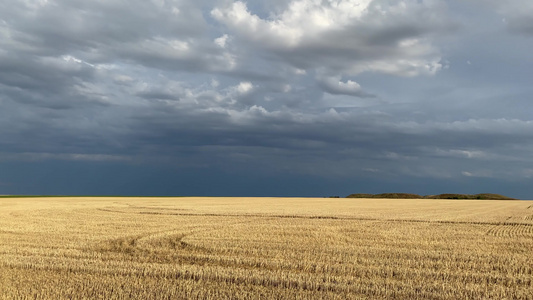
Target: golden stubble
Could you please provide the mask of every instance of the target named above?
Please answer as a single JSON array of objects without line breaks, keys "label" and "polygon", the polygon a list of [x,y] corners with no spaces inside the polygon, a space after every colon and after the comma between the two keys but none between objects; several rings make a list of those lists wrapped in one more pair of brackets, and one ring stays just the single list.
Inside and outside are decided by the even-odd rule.
[{"label": "golden stubble", "polygon": [[467,200],[291,198],[104,198],[64,198],[0,198],[0,299],[299,299],[359,299],[364,298],[399,299],[533,299],[533,202],[523,201]]}]

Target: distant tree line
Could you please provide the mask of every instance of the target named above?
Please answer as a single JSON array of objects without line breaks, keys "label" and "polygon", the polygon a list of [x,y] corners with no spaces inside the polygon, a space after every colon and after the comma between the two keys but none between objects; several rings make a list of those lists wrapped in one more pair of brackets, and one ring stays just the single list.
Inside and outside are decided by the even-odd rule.
[{"label": "distant tree line", "polygon": [[346,196],[346,198],[376,198],[399,199],[455,199],[478,200],[518,200],[509,197],[497,194],[488,193],[474,194],[449,194],[429,195],[423,196],[415,194],[405,193],[389,193],[373,194],[357,193]]}]

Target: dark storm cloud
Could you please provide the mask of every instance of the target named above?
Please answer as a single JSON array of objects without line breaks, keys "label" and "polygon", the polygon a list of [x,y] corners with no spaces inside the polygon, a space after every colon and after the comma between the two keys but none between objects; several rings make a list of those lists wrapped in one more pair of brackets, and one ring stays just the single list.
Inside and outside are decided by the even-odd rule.
[{"label": "dark storm cloud", "polygon": [[43,48],[40,54],[47,54],[70,50],[94,50],[98,51],[110,45],[120,45],[125,42],[136,41],[141,41],[148,38],[173,36],[188,37],[195,36],[207,29],[200,10],[186,1],[130,1],[126,2],[120,1],[29,1],[5,2],[0,6],[4,12],[2,18],[5,26],[10,29],[14,42],[23,43],[26,49]]},{"label": "dark storm cloud", "polygon": [[125,2],[119,1],[92,2],[82,1],[27,1],[0,4],[3,12],[0,33],[4,34],[4,40],[0,45],[8,51],[21,54],[30,59],[34,56],[43,57],[59,57],[63,55],[70,55],[87,63],[94,64],[116,63],[121,61],[157,68],[200,70],[225,70],[231,67],[231,57],[213,44],[200,9],[185,1],[162,2],[140,1]]},{"label": "dark storm cloud", "polygon": [[[400,175],[404,173],[414,176],[447,177],[478,174],[489,177],[486,171],[482,172],[488,164],[500,171],[490,173],[490,177],[509,176],[519,177],[528,172],[532,166],[524,165],[522,172],[512,174],[516,167],[513,163],[529,161],[532,157],[527,151],[533,139],[531,122],[516,120],[471,120],[449,123],[427,121],[423,123],[394,121],[388,116],[370,111],[363,113],[339,113],[331,111],[315,115],[308,115],[288,113],[270,113],[258,107],[253,107],[246,111],[217,111],[182,114],[172,110],[163,111],[155,118],[148,116],[139,119],[138,127],[131,131],[131,140],[136,142],[140,150],[157,145],[165,145],[150,151],[158,151],[159,157],[189,157],[197,163],[206,162],[220,167],[247,166],[303,174],[326,172],[331,175],[363,174],[370,171]],[[451,159],[458,164],[448,164]]]},{"label": "dark storm cloud", "polygon": [[12,101],[24,103],[31,105],[60,109],[84,105],[90,102],[97,104],[104,104],[104,102],[95,95],[90,93],[87,89],[86,83],[94,79],[94,71],[92,67],[79,62],[73,61],[71,57],[61,57],[57,58],[43,57],[30,57],[14,53],[13,55],[0,57],[0,84],[2,87],[1,93],[8,99]]},{"label": "dark storm cloud", "polygon": [[[154,182],[171,173],[190,172],[198,180],[230,173],[241,181],[258,172],[257,178],[309,178],[367,181],[402,179],[406,185],[415,181],[487,178],[517,180],[533,177],[533,124],[529,112],[531,67],[529,28],[529,4],[515,0],[507,9],[494,2],[473,1],[449,4],[443,1],[275,1],[271,6],[261,1],[240,2],[236,1],[30,1],[0,2],[0,164],[31,170],[31,166],[54,165],[68,173],[69,164],[84,169],[99,165],[128,166],[123,170],[150,170]],[[20,187],[22,182],[0,174],[0,180]],[[519,35],[508,38],[506,28]],[[475,23],[468,15],[476,11]]]}]

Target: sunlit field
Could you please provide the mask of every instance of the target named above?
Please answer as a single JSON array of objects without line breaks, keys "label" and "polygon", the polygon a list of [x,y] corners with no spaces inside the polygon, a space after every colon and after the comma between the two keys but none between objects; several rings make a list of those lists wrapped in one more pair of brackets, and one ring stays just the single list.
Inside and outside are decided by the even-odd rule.
[{"label": "sunlit field", "polygon": [[533,299],[533,201],[433,200],[294,198],[100,198],[0,198],[0,299],[334,299]]}]

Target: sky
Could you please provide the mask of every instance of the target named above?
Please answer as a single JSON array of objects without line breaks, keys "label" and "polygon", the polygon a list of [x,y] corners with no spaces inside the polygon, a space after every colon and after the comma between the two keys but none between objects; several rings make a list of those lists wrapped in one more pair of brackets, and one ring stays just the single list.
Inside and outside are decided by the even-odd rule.
[{"label": "sky", "polygon": [[195,0],[0,0],[0,194],[207,196],[345,196],[352,193],[408,192],[421,194],[460,193],[497,193],[524,199],[533,199],[533,2],[529,0],[396,1],[366,0]]}]

